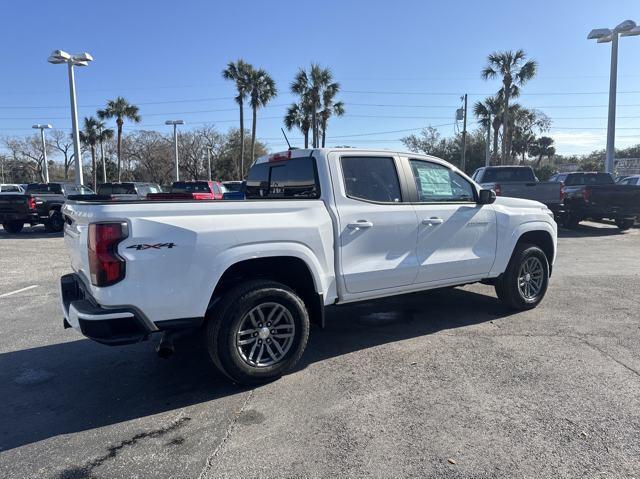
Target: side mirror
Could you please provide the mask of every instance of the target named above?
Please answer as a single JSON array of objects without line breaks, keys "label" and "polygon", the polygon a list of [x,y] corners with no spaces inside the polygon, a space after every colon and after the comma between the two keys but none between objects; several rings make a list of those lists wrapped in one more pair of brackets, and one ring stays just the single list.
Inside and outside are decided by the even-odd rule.
[{"label": "side mirror", "polygon": [[479,195],[478,202],[480,204],[491,204],[495,202],[496,198],[496,194],[494,190],[488,189],[483,189],[479,191]]}]

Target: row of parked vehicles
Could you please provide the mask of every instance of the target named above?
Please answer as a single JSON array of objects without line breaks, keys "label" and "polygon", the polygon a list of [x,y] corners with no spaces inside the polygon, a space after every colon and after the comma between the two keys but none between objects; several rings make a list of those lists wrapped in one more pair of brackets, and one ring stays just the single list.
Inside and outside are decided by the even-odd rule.
[{"label": "row of parked vehicles", "polygon": [[581,221],[589,219],[597,221],[604,219],[613,220],[620,230],[626,230],[632,227],[635,221],[640,215],[640,175],[625,177],[616,182],[611,174],[598,172],[575,172],[554,174],[547,182],[540,182],[536,177],[532,168],[527,166],[491,166],[477,169],[472,178],[483,187],[493,189],[497,195],[535,200],[544,204],[554,212],[557,222],[568,228],[576,228]]},{"label": "row of parked vehicles", "polygon": [[142,199],[149,200],[229,200],[245,199],[241,181],[178,181],[173,183],[168,192],[164,192],[158,184],[146,182],[111,182],[100,184],[95,192],[86,186],[79,186],[72,182],[33,183],[24,185],[14,184],[0,184],[0,222],[7,233],[18,234],[26,224],[32,225],[43,224],[48,232],[61,232],[65,223],[61,211],[62,206],[70,197],[87,200],[129,201]]}]

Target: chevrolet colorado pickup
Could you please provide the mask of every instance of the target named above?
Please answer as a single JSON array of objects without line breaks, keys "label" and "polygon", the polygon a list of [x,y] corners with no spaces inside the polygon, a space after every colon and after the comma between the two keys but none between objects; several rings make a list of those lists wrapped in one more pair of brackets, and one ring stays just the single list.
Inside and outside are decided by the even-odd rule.
[{"label": "chevrolet colorado pickup", "polygon": [[556,252],[557,231],[551,210],[539,202],[495,196],[494,191],[481,188],[457,168],[439,159],[410,153],[349,149],[303,149],[260,157],[249,170],[244,201],[69,201],[64,205],[65,239],[74,272],[61,277],[60,288],[64,324],[97,341],[113,345],[142,341],[157,332],[164,332],[157,352],[172,350],[171,337],[186,328],[200,328],[215,366],[238,384],[254,384],[275,379],[293,367],[304,353],[311,322],[324,326],[324,311],[327,306],[482,281],[494,285],[497,295],[508,307],[520,310],[534,308],[544,298]]}]

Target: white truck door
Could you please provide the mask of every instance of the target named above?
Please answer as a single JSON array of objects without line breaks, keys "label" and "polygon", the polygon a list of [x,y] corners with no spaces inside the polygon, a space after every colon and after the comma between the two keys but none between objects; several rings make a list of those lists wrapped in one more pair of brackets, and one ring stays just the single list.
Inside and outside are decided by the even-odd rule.
[{"label": "white truck door", "polygon": [[338,218],[341,275],[347,292],[353,294],[404,286],[414,283],[418,268],[416,256],[417,220],[415,211],[410,203],[403,202],[401,184],[405,179],[399,167],[399,159],[392,154],[368,155],[335,153],[336,157],[332,163],[334,171],[333,179]]},{"label": "white truck door", "polygon": [[475,187],[463,176],[439,163],[415,159],[402,159],[408,162],[415,183],[417,196],[414,206],[418,217],[419,227],[417,246],[417,257],[420,268],[415,283],[427,283],[467,277],[481,276],[489,272],[495,260],[497,236],[496,214],[492,206],[477,204],[475,200]]}]

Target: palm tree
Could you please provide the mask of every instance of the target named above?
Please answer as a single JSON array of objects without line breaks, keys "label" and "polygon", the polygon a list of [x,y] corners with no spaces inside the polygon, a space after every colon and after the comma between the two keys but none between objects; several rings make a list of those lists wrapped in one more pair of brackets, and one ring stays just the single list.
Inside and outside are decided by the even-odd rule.
[{"label": "palm tree", "polygon": [[546,156],[550,159],[555,153],[555,148],[553,145],[554,141],[552,138],[545,136],[540,136],[531,146],[530,150],[532,154],[538,156],[538,158],[535,162],[533,166],[538,167],[541,162],[543,157]]},{"label": "palm tree", "polygon": [[287,108],[287,112],[284,118],[284,124],[289,131],[295,127],[300,129],[304,136],[304,149],[308,148],[309,141],[309,131],[311,127],[311,110],[304,105],[302,101],[299,103],[294,103]]},{"label": "palm tree", "polygon": [[115,118],[117,127],[117,157],[118,163],[117,167],[118,175],[118,182],[121,182],[121,170],[122,130],[125,118],[137,123],[141,121],[138,107],[129,103],[124,97],[118,97],[114,100],[109,100],[104,110],[98,110],[97,115],[101,120]]},{"label": "palm tree", "polygon": [[502,122],[503,126],[502,147],[502,163],[506,163],[510,148],[508,131],[509,127],[509,102],[510,98],[519,96],[520,88],[529,80],[535,76],[537,68],[537,63],[533,60],[526,60],[526,53],[521,49],[514,51],[494,52],[489,55],[487,60],[488,64],[482,71],[481,75],[483,79],[493,79],[501,76],[502,82],[501,95],[503,100],[502,109]]},{"label": "palm tree", "polygon": [[491,126],[493,129],[493,146],[492,159],[496,162],[498,151],[498,147],[499,131],[502,124],[502,100],[498,95],[485,98],[484,102],[480,101],[476,102],[473,109],[474,115],[480,119],[479,123],[485,128],[489,128],[489,118],[491,118]]},{"label": "palm tree", "polygon": [[[330,90],[328,99],[333,103],[333,98],[339,89],[339,84],[333,82],[332,71],[328,68],[323,68],[317,64],[311,64],[309,72],[302,68],[300,68],[291,85],[291,91],[300,96],[300,105],[309,110],[311,119],[312,141],[312,147],[316,148],[320,145],[319,131],[321,127],[319,123],[319,110],[323,107],[323,103],[325,91]],[[330,113],[338,115],[344,113],[344,105],[341,103],[337,109],[343,113],[338,113],[333,109]]]},{"label": "palm tree", "polygon": [[226,69],[222,73],[223,78],[234,81],[237,91],[237,95],[235,99],[239,106],[240,118],[240,178],[241,180],[244,172],[244,102],[250,89],[248,78],[248,74],[252,69],[251,65],[240,59],[239,59],[235,62],[229,62]]},{"label": "palm tree", "polygon": [[264,69],[251,69],[248,74],[249,92],[249,101],[252,108],[252,127],[251,150],[251,161],[255,161],[256,124],[257,120],[257,109],[263,107],[277,95],[277,89],[274,81]]},{"label": "palm tree", "polygon": [[322,136],[321,147],[325,148],[326,131],[329,118],[333,115],[337,116],[341,116],[345,114],[344,103],[341,101],[334,103],[334,99],[339,90],[340,87],[338,83],[331,83],[324,89],[322,96],[322,109],[320,112],[320,117]]},{"label": "palm tree", "polygon": [[82,143],[89,147],[91,152],[92,162],[93,188],[96,189],[97,185],[97,176],[96,153],[96,146],[100,138],[99,126],[101,122],[93,117],[85,117],[84,122],[83,129],[79,132],[79,136]]}]

